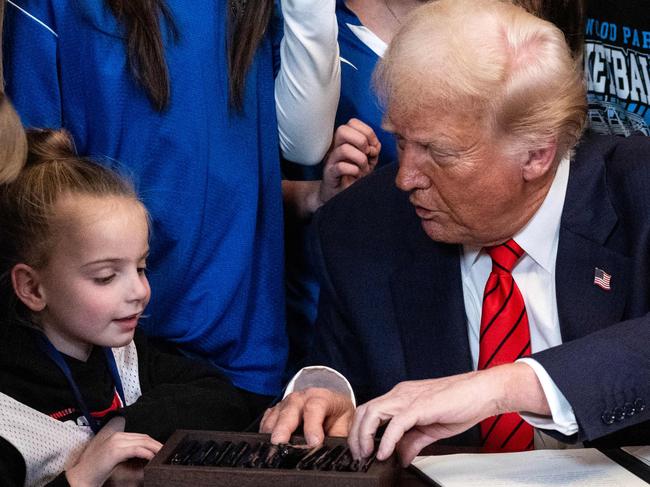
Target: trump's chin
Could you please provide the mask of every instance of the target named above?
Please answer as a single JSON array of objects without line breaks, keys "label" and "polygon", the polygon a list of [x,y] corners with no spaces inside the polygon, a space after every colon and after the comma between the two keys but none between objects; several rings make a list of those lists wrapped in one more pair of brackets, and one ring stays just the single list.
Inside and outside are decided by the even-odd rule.
[{"label": "trump's chin", "polygon": [[437,242],[448,243],[453,244],[461,242],[460,237],[460,232],[452,225],[443,223],[434,219],[421,219],[421,224],[424,231],[428,237]]},{"label": "trump's chin", "polygon": [[484,237],[477,232],[473,232],[469,229],[450,220],[443,221],[433,218],[431,219],[422,219],[421,224],[424,231],[428,237],[437,242],[451,244],[468,245],[470,246],[483,247],[487,241]]}]

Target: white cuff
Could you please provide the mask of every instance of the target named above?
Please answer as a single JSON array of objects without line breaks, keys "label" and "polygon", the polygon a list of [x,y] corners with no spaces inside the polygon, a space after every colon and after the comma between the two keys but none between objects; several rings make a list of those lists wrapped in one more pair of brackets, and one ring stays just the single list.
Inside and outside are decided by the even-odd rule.
[{"label": "white cuff", "polygon": [[349,396],[356,409],[356,399],[351,386],[347,379],[339,372],[331,368],[324,366],[311,366],[303,368],[295,374],[286,387],[283,398],[292,392],[306,389],[310,387],[318,387],[328,389]]},{"label": "white cuff", "polygon": [[568,437],[578,432],[578,425],[571,405],[539,362],[531,358],[523,358],[516,361],[525,363],[533,369],[540,382],[551,411],[551,418],[528,414],[521,414],[522,418],[536,428],[545,429],[553,429]]}]

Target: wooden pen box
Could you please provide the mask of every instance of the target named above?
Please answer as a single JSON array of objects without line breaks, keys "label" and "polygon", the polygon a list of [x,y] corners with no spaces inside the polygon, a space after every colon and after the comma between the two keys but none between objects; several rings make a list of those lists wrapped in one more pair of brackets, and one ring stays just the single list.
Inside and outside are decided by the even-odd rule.
[{"label": "wooden pen box", "polygon": [[[257,467],[259,468],[172,464],[172,458],[177,459],[179,450],[190,442],[195,441],[203,445],[211,441],[221,444],[228,441],[234,444],[245,442],[251,445],[269,441],[271,436],[254,433],[239,433],[204,431],[178,430],[172,435],[159,452],[145,468],[144,473],[145,487],[160,487],[189,486],[193,487],[246,486],[272,486],[321,487],[388,486],[393,485],[399,469],[394,457],[385,462],[373,461],[365,471],[305,470]],[[345,438],[326,438],[324,445],[331,448],[347,445]],[[303,444],[305,440],[297,435],[291,438],[291,444]]]}]

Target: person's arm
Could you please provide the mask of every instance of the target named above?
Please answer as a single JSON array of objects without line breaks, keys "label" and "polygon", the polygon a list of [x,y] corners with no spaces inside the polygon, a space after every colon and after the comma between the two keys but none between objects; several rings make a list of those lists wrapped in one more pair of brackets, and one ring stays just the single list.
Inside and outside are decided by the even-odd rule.
[{"label": "person's arm", "polygon": [[322,443],[326,434],[330,436],[347,436],[351,424],[356,402],[351,386],[345,377],[333,369],[322,366],[310,366],[299,370],[287,385],[284,398],[280,403],[266,410],[260,425],[260,433],[271,433],[271,443],[278,444],[287,442],[302,422],[304,435],[308,445],[314,446]]},{"label": "person's arm", "polygon": [[282,0],[281,5],[284,22],[284,36],[280,45],[281,66],[275,81],[275,97],[281,150],[286,159],[303,165],[314,165],[323,160],[331,141],[340,92],[340,68],[337,38],[338,32],[334,0]]},{"label": "person's arm", "polygon": [[[536,371],[527,362],[517,362],[480,371],[438,379],[400,383],[390,392],[359,407],[350,432],[350,448],[354,455],[364,458],[372,452],[376,431],[380,424],[388,423],[376,457],[381,460],[388,457],[399,443],[398,447],[403,464],[408,464],[425,445],[463,432],[487,417],[507,412],[550,417],[552,410]],[[650,316],[616,324],[600,331],[532,355],[533,359],[541,365],[571,405],[578,423],[577,441],[592,441],[631,427],[646,432],[650,431],[650,414],[646,402],[650,396]]]},{"label": "person's arm", "polygon": [[589,441],[602,438],[626,428],[632,427],[646,431],[646,437],[650,437],[650,355],[649,351],[650,337],[650,315],[613,325],[597,332],[530,356],[542,366],[571,405],[578,424],[577,441]]},{"label": "person's arm", "polygon": [[312,244],[321,285],[319,303],[312,352],[308,363],[331,367],[347,379],[342,387],[339,382],[328,391],[327,379],[318,383],[310,381],[305,389],[297,388],[295,392],[289,394],[277,405],[266,413],[261,426],[261,432],[272,433],[272,440],[277,443],[286,442],[294,431],[302,424],[305,435],[310,444],[318,443],[327,434],[333,434],[330,428],[335,425],[335,432],[340,435],[346,435],[350,425],[350,417],[354,410],[354,399],[346,390],[351,382],[356,394],[367,395],[364,377],[369,373],[362,352],[363,348],[358,335],[345,318],[346,311],[342,305],[337,293],[337,286],[332,281],[328,272],[327,259],[323,254],[321,242],[323,227],[323,211],[315,216]]},{"label": "person's arm", "polygon": [[568,443],[577,438],[578,427],[576,417],[570,404],[566,398],[543,367],[535,360],[529,357],[525,357],[516,361],[525,363],[531,367],[535,373],[541,385],[548,403],[550,411],[550,416],[536,416],[523,413],[521,415],[523,419],[536,428],[547,430],[551,430],[563,436],[560,440]]},{"label": "person's arm", "polygon": [[142,396],[133,404],[122,409],[122,414],[126,420],[125,431],[145,433],[163,442],[176,429],[196,429],[241,430],[248,426],[264,408],[271,398],[244,392],[232,385],[229,380],[215,369],[204,363],[181,356],[162,352],[149,344],[146,338],[138,333],[136,339]]},{"label": "person's arm", "polygon": [[26,127],[40,127],[59,128],[62,124],[60,89],[58,70],[58,36],[54,19],[51,15],[50,2],[40,2],[21,0],[16,0],[6,5],[3,50],[4,75],[6,84],[5,89]]},{"label": "person's arm", "polygon": [[314,181],[298,181],[282,180],[282,187],[284,203],[287,214],[301,220],[309,219],[321,206],[334,196],[373,171],[377,163],[381,145],[372,128],[358,119],[352,119],[345,124],[338,127],[335,133],[331,149],[324,163],[322,180]]},{"label": "person's arm", "polygon": [[357,409],[348,440],[351,451],[356,458],[367,457],[373,452],[375,436],[380,425],[387,424],[377,452],[378,460],[386,460],[397,447],[402,464],[406,467],[424,447],[439,440],[460,434],[488,417],[514,411],[544,416],[550,415],[550,411],[542,388],[533,369],[524,363],[512,363],[478,371],[443,378],[402,382],[386,394],[370,401]]},{"label": "person's arm", "polygon": [[[79,457],[67,470],[62,472],[46,484],[47,487],[100,487],[120,469],[125,461],[135,458],[150,460],[161,447],[161,444],[146,435],[123,433],[123,418],[116,417],[109,421],[95,437],[88,443]],[[0,473],[1,485],[5,487],[21,487],[25,484],[26,476],[26,467],[24,459],[18,450],[0,436]],[[142,478],[142,467],[135,474],[137,478]]]},{"label": "person's arm", "polygon": [[145,462],[151,460],[158,451],[162,448],[162,444],[145,434],[124,432],[124,417],[114,417],[89,441],[73,466],[67,469],[64,474],[67,481],[71,487],[102,487],[110,478],[119,478],[122,486],[126,480],[142,483],[144,463],[139,463],[137,468],[130,469],[127,464],[135,459],[139,459]]},{"label": "person's arm", "polygon": [[[91,440],[74,464],[47,483],[45,487],[101,487],[108,480],[114,485],[125,485],[124,480],[139,480],[141,484],[143,476],[143,463],[138,464],[138,469],[131,468],[126,476],[121,474],[125,469],[128,461],[134,458],[151,459],[162,445],[145,435],[138,435],[123,433],[123,418],[114,418],[104,426],[101,432]],[[2,487],[24,487],[26,478],[26,467],[24,459],[18,450],[0,436],[0,477]]]}]

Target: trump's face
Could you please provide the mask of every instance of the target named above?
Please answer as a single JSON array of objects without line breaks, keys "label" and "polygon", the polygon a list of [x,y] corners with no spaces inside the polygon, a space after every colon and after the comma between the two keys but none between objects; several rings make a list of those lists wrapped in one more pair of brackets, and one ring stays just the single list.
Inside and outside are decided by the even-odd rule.
[{"label": "trump's face", "polygon": [[465,115],[458,113],[434,113],[411,110],[410,113],[388,114],[386,127],[394,132],[398,141],[399,169],[395,184],[402,190],[410,193],[410,200],[428,236],[437,241],[481,246],[492,245],[508,239],[526,223],[540,202],[530,198],[526,191],[522,170],[523,156],[508,149],[506,141],[478,123],[470,111]]}]

